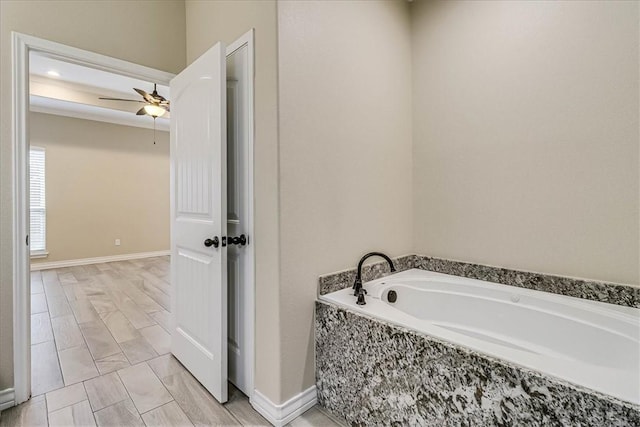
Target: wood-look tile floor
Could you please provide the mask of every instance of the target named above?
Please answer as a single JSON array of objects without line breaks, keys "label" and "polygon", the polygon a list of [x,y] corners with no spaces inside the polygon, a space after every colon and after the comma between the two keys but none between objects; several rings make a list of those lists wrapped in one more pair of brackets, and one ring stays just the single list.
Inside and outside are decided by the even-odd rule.
[{"label": "wood-look tile floor", "polygon": [[[169,313],[170,307],[169,256],[72,267],[33,272],[31,277],[32,311],[32,400],[2,412],[0,426],[218,426],[269,426],[268,422],[252,408],[246,396],[229,383],[229,402],[220,405],[170,353]],[[292,427],[315,426],[333,426],[341,425],[318,407],[314,407],[290,423]]]}]

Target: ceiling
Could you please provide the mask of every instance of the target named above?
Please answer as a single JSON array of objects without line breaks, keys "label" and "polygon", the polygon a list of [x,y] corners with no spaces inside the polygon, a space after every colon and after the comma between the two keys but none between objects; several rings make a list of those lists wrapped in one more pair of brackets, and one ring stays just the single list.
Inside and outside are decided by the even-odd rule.
[{"label": "ceiling", "polygon": [[[84,66],[59,60],[40,54],[31,52],[30,57],[30,87],[31,111],[106,122],[153,129],[154,121],[149,115],[138,116],[134,114],[145,104],[130,102],[100,100],[99,97],[113,97],[136,100],[143,100],[132,88],[139,88],[151,93],[153,89],[153,83]],[[169,131],[169,115],[156,119],[155,125],[158,130]],[[168,99],[169,87],[162,85],[157,85],[158,93]],[[48,72],[55,72],[59,76],[51,76]]]}]

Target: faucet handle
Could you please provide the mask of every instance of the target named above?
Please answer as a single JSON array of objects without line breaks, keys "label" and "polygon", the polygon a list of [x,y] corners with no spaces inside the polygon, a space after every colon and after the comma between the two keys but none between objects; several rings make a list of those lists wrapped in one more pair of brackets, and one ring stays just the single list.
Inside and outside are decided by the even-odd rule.
[{"label": "faucet handle", "polygon": [[357,294],[357,305],[366,305],[365,296],[366,291],[363,289],[360,290],[362,291]]},{"label": "faucet handle", "polygon": [[353,290],[354,288],[354,296],[358,296],[360,294],[366,294],[368,293],[366,289],[363,288],[361,280],[357,279],[356,280],[352,288]]}]

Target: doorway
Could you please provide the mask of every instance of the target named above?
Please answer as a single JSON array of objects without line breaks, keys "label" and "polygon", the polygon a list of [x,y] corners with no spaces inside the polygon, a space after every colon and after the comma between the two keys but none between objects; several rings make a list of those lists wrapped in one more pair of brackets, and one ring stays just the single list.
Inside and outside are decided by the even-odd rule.
[{"label": "doorway", "polygon": [[[169,259],[165,251],[169,246],[168,184],[169,170],[169,138],[167,132],[156,132],[156,144],[153,143],[153,130],[49,113],[34,112],[33,107],[30,116],[30,182],[31,225],[30,236],[31,272],[31,396],[37,396],[80,381],[85,381],[166,353],[170,342],[170,302]],[[41,209],[34,209],[34,203],[44,199]],[[38,248],[43,258],[33,259]],[[44,180],[46,186],[37,186]]]},{"label": "doorway", "polygon": [[[28,84],[29,66],[28,59],[30,52],[34,52],[77,64],[167,85],[172,75],[145,67],[28,36],[14,33],[14,88],[15,130],[14,136],[15,160],[15,192],[16,196],[14,208],[15,232],[13,237],[14,249],[14,348],[15,404],[26,401],[31,394],[30,373],[30,285],[30,254],[26,237],[29,233],[28,200],[29,179],[28,174],[29,144],[28,137],[29,115],[29,101]],[[242,145],[232,147],[235,154],[231,161],[235,171],[234,186],[235,207],[232,227],[243,225],[253,240],[252,208],[253,154],[252,82],[253,32],[251,31],[236,42],[227,51],[232,64],[238,63],[236,77],[240,79],[249,79],[234,88],[236,102],[231,106],[238,112],[230,124],[236,132],[229,142]],[[250,398],[253,391],[253,320],[254,316],[253,279],[253,244],[245,248],[247,254],[241,258],[237,253],[232,255],[234,276],[229,285],[234,290],[230,291],[229,308],[234,317],[229,320],[229,337],[234,346],[234,353],[229,358],[235,366],[230,369],[230,380]],[[150,267],[160,274],[166,273],[166,262],[155,260]],[[100,268],[94,267],[76,267],[79,276]],[[35,274],[37,281],[45,282],[44,274]],[[163,315],[158,323],[168,321]]]}]

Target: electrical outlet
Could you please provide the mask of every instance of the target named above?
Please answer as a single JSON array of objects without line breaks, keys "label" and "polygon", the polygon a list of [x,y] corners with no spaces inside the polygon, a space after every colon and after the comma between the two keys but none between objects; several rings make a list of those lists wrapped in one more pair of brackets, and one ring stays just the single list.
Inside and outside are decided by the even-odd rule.
[{"label": "electrical outlet", "polygon": [[121,242],[120,239],[115,239],[115,246],[120,246]]}]

